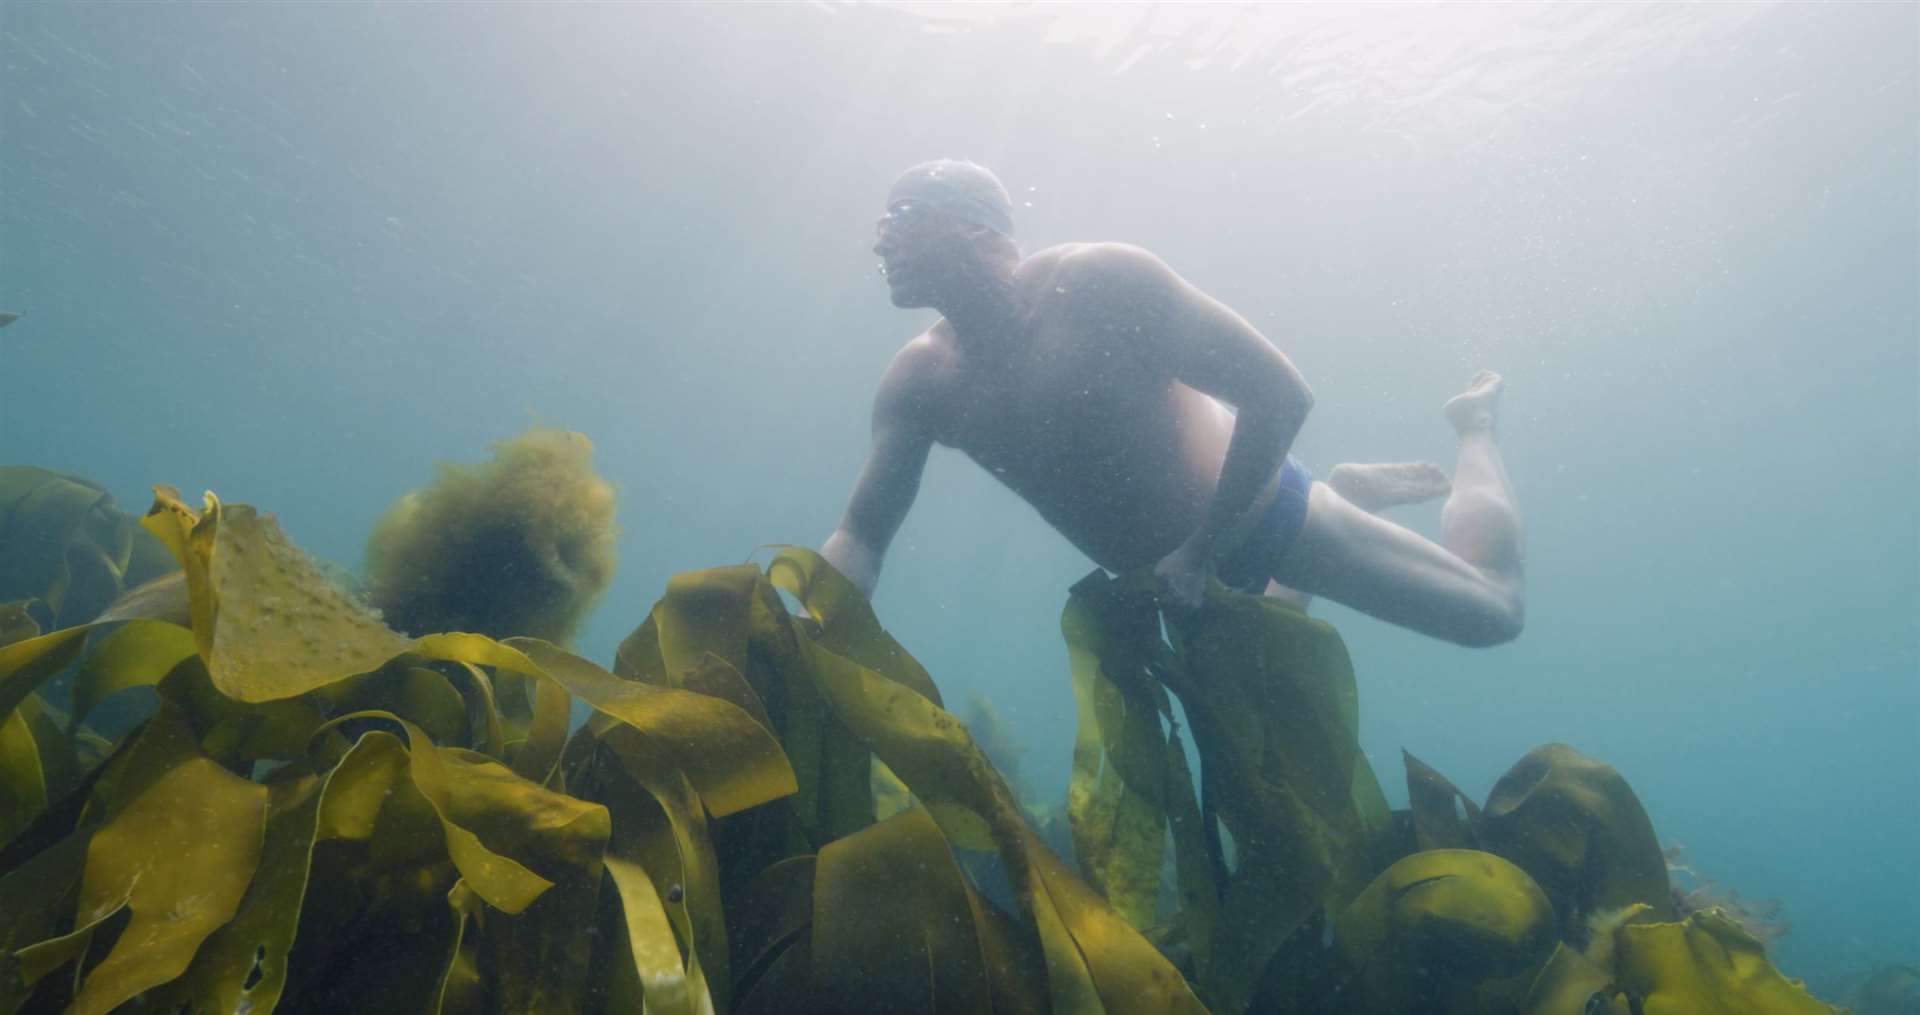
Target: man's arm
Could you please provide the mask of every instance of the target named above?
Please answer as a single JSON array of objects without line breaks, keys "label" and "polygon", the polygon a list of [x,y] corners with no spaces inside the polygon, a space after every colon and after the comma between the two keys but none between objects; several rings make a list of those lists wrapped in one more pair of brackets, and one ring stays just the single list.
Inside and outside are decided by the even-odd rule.
[{"label": "man's arm", "polygon": [[925,368],[921,339],[896,356],[874,399],[871,449],[838,527],[821,547],[820,554],[870,599],[876,586],[886,550],[914,502],[932,443],[931,428],[925,423],[925,407],[913,398]]},{"label": "man's arm", "polygon": [[[1236,422],[1215,493],[1201,527],[1157,569],[1165,579],[1175,577],[1169,571],[1202,567],[1212,558],[1215,545],[1248,510],[1277,471],[1313,404],[1313,393],[1285,355],[1238,314],[1185,281],[1150,252],[1123,244],[1105,244],[1080,256],[1098,259],[1093,267],[1122,298],[1104,304],[1117,309],[1116,327],[1140,329],[1143,353],[1161,360],[1175,379],[1237,408]],[[1176,589],[1184,598],[1198,599],[1197,580],[1190,589]]]}]

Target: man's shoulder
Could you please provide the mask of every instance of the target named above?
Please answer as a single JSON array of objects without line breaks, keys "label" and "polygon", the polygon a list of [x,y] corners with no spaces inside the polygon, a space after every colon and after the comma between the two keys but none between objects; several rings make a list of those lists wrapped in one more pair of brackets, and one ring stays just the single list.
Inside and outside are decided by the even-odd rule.
[{"label": "man's shoulder", "polygon": [[1095,274],[1128,273],[1146,270],[1165,270],[1164,263],[1147,249],[1134,244],[1115,241],[1063,243],[1030,255],[1023,267],[1030,265],[1036,268],[1061,272],[1071,277]]},{"label": "man's shoulder", "polygon": [[1060,294],[1074,294],[1066,297],[1063,305],[1075,308],[1075,312],[1101,314],[1116,306],[1109,297],[1117,293],[1141,294],[1148,290],[1164,287],[1176,277],[1160,259],[1146,249],[1130,243],[1107,241],[1065,243],[1034,253],[1022,264],[1021,273],[1030,296],[1046,303],[1060,303]]},{"label": "man's shoulder", "polygon": [[876,393],[876,405],[887,408],[891,413],[909,416],[919,416],[934,409],[938,402],[937,396],[948,388],[953,373],[951,343],[940,333],[944,322],[912,338],[895,353]]}]

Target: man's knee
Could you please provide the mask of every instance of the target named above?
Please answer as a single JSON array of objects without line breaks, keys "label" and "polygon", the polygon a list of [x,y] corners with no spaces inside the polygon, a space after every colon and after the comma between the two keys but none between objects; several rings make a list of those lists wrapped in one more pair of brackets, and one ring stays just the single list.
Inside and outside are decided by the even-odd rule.
[{"label": "man's knee", "polygon": [[1525,626],[1525,601],[1516,593],[1500,595],[1499,602],[1491,604],[1476,621],[1467,628],[1467,637],[1454,640],[1467,647],[1492,647],[1508,643],[1518,638]]}]

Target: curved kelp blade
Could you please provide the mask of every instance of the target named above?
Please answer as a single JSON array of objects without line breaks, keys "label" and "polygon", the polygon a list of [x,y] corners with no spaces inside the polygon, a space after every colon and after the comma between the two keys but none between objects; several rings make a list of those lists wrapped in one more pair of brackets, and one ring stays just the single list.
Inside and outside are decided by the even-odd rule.
[{"label": "curved kelp blade", "polygon": [[1371,844],[1385,817],[1382,797],[1357,743],[1357,695],[1350,658],[1335,629],[1277,601],[1231,592],[1215,583],[1200,611],[1165,616],[1175,651],[1162,670],[1185,707],[1208,788],[1207,797],[1239,847],[1239,862],[1220,890],[1221,905],[1201,983],[1218,1011],[1240,1012],[1250,1003],[1256,982],[1282,943],[1322,907],[1337,910],[1360,891],[1372,875]]},{"label": "curved kelp blade", "polygon": [[1651,919],[1672,920],[1675,914],[1666,866],[1651,822],[1630,786],[1616,770],[1563,744],[1547,744],[1533,749],[1500,778],[1489,795],[1481,824],[1485,847],[1525,869],[1554,902],[1564,938],[1577,939],[1590,916],[1638,903],[1649,906]]},{"label": "curved kelp blade", "polygon": [[881,627],[868,600],[855,586],[814,551],[796,546],[779,546],[767,568],[768,580],[794,596],[820,626],[814,638],[823,647],[907,687],[939,706],[944,706],[938,689],[924,667]]},{"label": "curved kelp blade", "polygon": [[613,726],[602,734],[607,740],[594,760],[599,782],[597,797],[605,801],[612,815],[614,829],[607,856],[628,861],[650,878],[684,954],[686,991],[698,1006],[727,1010],[729,954],[718,865],[704,815],[693,787],[670,763],[658,744],[629,727]]},{"label": "curved kelp blade", "polygon": [[437,755],[445,775],[447,815],[454,824],[472,831],[489,850],[512,859],[552,884],[512,920],[479,919],[481,934],[472,942],[492,985],[494,1002],[504,1011],[570,1011],[578,1008],[593,944],[591,931],[602,877],[602,861],[611,829],[607,807],[553,791],[513,772],[499,762],[462,751],[415,746],[416,768],[423,750]]},{"label": "curved kelp blade", "polygon": [[552,884],[517,861],[487,848],[475,831],[458,821],[454,780],[447,767],[452,763],[417,726],[387,712],[364,712],[336,718],[332,725],[359,719],[381,719],[399,726],[406,737],[405,768],[413,786],[431,807],[444,835],[447,855],[473,891],[493,907],[510,914],[519,913]]},{"label": "curved kelp blade", "polygon": [[157,685],[181,661],[196,652],[193,633],[186,628],[162,621],[134,620],[121,625],[92,648],[74,676],[72,697],[73,721],[77,727],[100,702],[122,691],[137,687]]},{"label": "curved kelp blade", "polygon": [[76,922],[90,925],[125,905],[132,917],[100,964],[88,972],[68,1012],[101,1014],[184,973],[203,941],[234,915],[260,858],[267,789],[232,774],[204,756],[188,756],[156,778],[93,835],[88,847]]},{"label": "curved kelp blade", "polygon": [[1522,869],[1492,854],[1468,850],[1436,850],[1414,854],[1395,863],[1372,882],[1337,918],[1333,940],[1351,980],[1341,999],[1349,1007],[1361,1002],[1368,1011],[1478,1012],[1484,982],[1530,973],[1546,961],[1554,946],[1554,912],[1546,897]]},{"label": "curved kelp blade", "polygon": [[1200,1011],[1200,1006],[1176,969],[1117,913],[1061,865],[1026,826],[1003,780],[979,751],[959,721],[912,690],[802,639],[803,653],[823,695],[850,730],[899,776],[925,805],[950,840],[961,846],[984,839],[998,851],[1047,963],[1046,977],[1055,1010],[1127,1012]]},{"label": "curved kelp blade", "polygon": [[48,805],[49,787],[39,741],[45,738],[35,736],[33,717],[41,711],[37,695],[29,695],[22,703],[0,720],[0,846],[4,846],[27,827]]},{"label": "curved kelp blade", "polygon": [[309,776],[280,782],[269,788],[264,842],[257,871],[234,919],[207,939],[182,977],[147,994],[148,1003],[160,1011],[271,1012],[278,1003],[287,981],[303,901],[309,887],[309,870],[315,832],[331,780]]},{"label": "curved kelp blade", "polygon": [[65,668],[80,653],[88,628],[79,627],[59,630],[0,647],[0,718],[10,714],[27,696]]},{"label": "curved kelp blade", "polygon": [[845,1010],[910,1013],[934,1011],[981,1012],[992,1010],[987,973],[965,886],[940,829],[923,810],[915,808],[824,847],[819,853],[813,885],[812,962],[814,988]]},{"label": "curved kelp blade", "polygon": [[619,648],[619,673],[653,685],[716,695],[743,708],[776,735],[795,780],[796,792],[778,829],[762,836],[780,843],[783,852],[743,857],[745,870],[753,871],[797,850],[806,851],[873,823],[871,754],[841,724],[806,677],[798,646],[798,621],[789,615],[776,590],[756,567],[745,565],[676,574],[646,620]]},{"label": "curved kelp blade", "polygon": [[[581,658],[537,639],[509,639],[503,646],[518,653],[539,672],[598,711],[631,727],[659,746],[670,765],[684,773],[710,812],[720,817],[794,793],[796,778],[780,747],[766,727],[737,706],[719,698],[622,679]],[[441,641],[423,640],[423,651],[439,647]]]},{"label": "curved kelp blade", "polygon": [[1811,997],[1800,983],[1788,980],[1767,960],[1763,945],[1726,916],[1712,909],[1692,913],[1683,923],[1626,924],[1617,930],[1615,952],[1618,979],[1630,997],[1643,998],[1639,1009],[1650,1015],[1685,1012],[1694,1015],[1832,1015],[1838,1010]]},{"label": "curved kelp blade", "polygon": [[[1068,797],[1068,814],[1076,856],[1089,881],[1137,929],[1153,926],[1167,835],[1168,738],[1160,727],[1165,693],[1146,676],[1144,654],[1126,641],[1126,632],[1158,624],[1149,599],[1145,610],[1126,610],[1132,603],[1077,595],[1070,599],[1060,621],[1067,642],[1077,720]],[[1118,615],[1125,609],[1136,626],[1128,626]]]},{"label": "curved kelp blade", "polygon": [[1481,848],[1482,813],[1480,807],[1437,771],[1407,751],[1403,750],[1410,804],[1418,847],[1422,850]]},{"label": "curved kelp blade", "polygon": [[703,1010],[695,996],[673,930],[652,880],[640,865],[622,856],[608,856],[605,860],[606,877],[622,919],[608,922],[614,934],[610,959],[617,966],[605,1008],[611,1013],[643,1010],[651,1015],[696,1015]]}]

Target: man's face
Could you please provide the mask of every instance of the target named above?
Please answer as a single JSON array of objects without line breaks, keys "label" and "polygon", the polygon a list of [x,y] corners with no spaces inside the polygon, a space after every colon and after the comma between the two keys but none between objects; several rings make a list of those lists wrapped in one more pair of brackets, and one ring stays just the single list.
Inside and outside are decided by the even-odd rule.
[{"label": "man's face", "polygon": [[876,224],[876,241],[872,251],[880,257],[893,304],[900,308],[930,307],[967,274],[972,245],[962,222],[932,203],[912,198],[893,201]]}]

